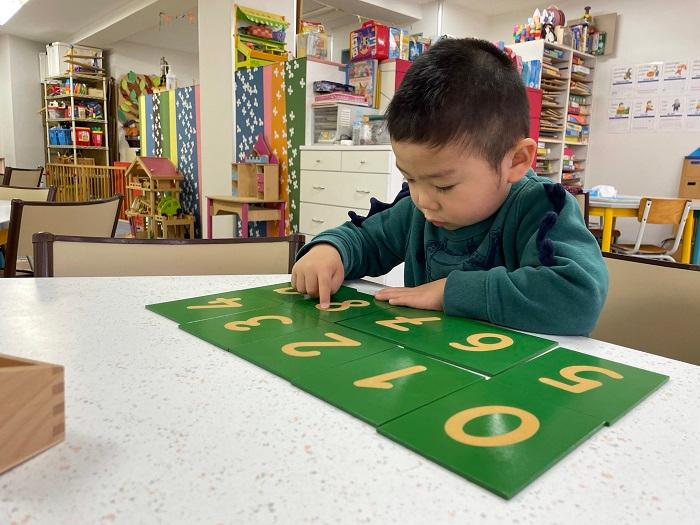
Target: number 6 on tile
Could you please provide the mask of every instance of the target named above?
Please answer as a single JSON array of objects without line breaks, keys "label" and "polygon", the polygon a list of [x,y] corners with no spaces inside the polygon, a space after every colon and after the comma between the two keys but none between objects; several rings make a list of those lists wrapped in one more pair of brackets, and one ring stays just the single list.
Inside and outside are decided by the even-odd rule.
[{"label": "number 6 on tile", "polygon": [[[466,351],[476,351],[476,352],[500,350],[512,346],[514,341],[511,337],[502,334],[492,333],[477,333],[469,336],[465,339],[470,346],[465,345],[455,342],[449,343],[449,346],[456,349]],[[494,338],[499,340],[493,343],[485,343],[481,341],[488,338]]]}]

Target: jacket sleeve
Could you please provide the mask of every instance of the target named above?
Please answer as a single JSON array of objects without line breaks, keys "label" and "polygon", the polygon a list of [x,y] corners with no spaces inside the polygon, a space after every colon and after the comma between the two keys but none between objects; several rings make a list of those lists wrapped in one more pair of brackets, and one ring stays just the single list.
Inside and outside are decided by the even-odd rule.
[{"label": "jacket sleeve", "polygon": [[399,264],[404,261],[407,240],[412,222],[413,205],[410,198],[404,198],[390,208],[370,216],[359,227],[349,221],[335,228],[327,230],[317,236],[300,251],[297,260],[302,257],[314,246],[320,243],[332,244],[340,253],[347,279],[354,279],[366,276],[376,276],[383,275]]},{"label": "jacket sleeve", "polygon": [[608,282],[607,269],[596,241],[583,223],[575,198],[560,188],[562,205],[555,205],[541,193],[535,198],[521,203],[515,242],[520,266],[512,271],[503,266],[484,271],[454,271],[449,274],[446,284],[444,298],[444,309],[447,314],[480,319],[494,323],[528,331],[562,335],[588,335],[594,327],[606,298]]}]

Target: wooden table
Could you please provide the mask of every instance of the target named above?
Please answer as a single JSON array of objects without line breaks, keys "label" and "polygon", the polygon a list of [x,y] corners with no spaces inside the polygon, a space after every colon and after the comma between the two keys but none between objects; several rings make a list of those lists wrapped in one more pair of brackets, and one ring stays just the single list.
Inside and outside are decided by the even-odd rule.
[{"label": "wooden table", "polygon": [[[589,215],[603,217],[603,232],[601,248],[603,252],[610,252],[614,222],[617,217],[637,217],[642,196],[620,196],[613,198],[604,198],[590,197]],[[690,208],[696,212],[689,214],[684,230],[681,248],[681,263],[687,263],[691,262],[691,249],[693,240],[694,224],[700,210],[700,200],[693,200]],[[700,243],[696,237],[696,252]],[[696,235],[700,235],[700,228]]]},{"label": "wooden table", "polygon": [[[148,304],[288,281],[289,275],[91,278],[0,279],[0,296],[7,307],[0,318],[0,336],[4,353],[65,366],[66,441],[0,476],[0,523],[59,524],[273,524],[448,524],[511,525],[516,518],[520,525],[637,523],[696,524],[700,502],[700,367],[583,337],[551,337],[567,348],[669,375],[670,381],[616,423],[597,432],[509,502],[378,434],[371,426],[301,390],[281,378],[178,329],[176,324],[145,309]],[[350,283],[366,292],[379,287]]]},{"label": "wooden table", "polygon": [[244,198],[227,195],[219,195],[217,196],[207,196],[207,214],[208,238],[212,239],[212,220],[213,216],[221,214],[235,214],[239,216],[241,221],[242,238],[248,238],[248,224],[252,221],[278,221],[278,233],[281,237],[285,235],[285,217],[286,201],[281,200],[267,201],[255,198]]}]

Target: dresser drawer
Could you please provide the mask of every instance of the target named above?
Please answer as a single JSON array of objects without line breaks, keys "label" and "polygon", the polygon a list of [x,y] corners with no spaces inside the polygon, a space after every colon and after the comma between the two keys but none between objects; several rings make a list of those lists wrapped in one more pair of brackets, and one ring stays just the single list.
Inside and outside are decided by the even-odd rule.
[{"label": "dresser drawer", "polygon": [[[351,208],[318,204],[305,202],[301,202],[299,224],[300,232],[306,235],[317,235],[325,230],[338,226],[349,220],[348,212]],[[354,211],[361,215],[366,215],[369,209],[356,208]]]},{"label": "dresser drawer", "polygon": [[370,197],[374,197],[382,201],[387,201],[388,175],[378,174],[311,171],[302,171],[300,187],[300,201],[334,205],[338,206],[368,208]]},{"label": "dresser drawer", "polygon": [[342,171],[372,173],[391,173],[391,151],[368,151],[342,151],[342,164],[341,162]]},{"label": "dresser drawer", "polygon": [[319,170],[340,171],[341,167],[341,151],[301,150],[300,167],[306,170]]}]

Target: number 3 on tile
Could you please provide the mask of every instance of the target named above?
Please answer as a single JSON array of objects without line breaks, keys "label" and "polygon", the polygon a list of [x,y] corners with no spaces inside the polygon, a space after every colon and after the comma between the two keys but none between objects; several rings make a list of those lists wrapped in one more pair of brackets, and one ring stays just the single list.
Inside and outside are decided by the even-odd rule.
[{"label": "number 3 on tile", "polygon": [[[450,417],[444,424],[444,430],[449,437],[458,442],[467,445],[479,447],[498,447],[516,444],[526,440],[536,434],[540,426],[538,418],[530,412],[516,407],[494,405],[492,406],[479,406],[464,410]],[[464,426],[471,421],[480,417],[494,415],[500,415],[504,414],[516,416],[520,421],[519,426],[508,432],[496,435],[478,436],[464,432]]]},{"label": "number 3 on tile", "polygon": [[601,382],[596,380],[578,377],[576,373],[585,372],[596,372],[607,376],[617,380],[622,379],[622,375],[616,372],[605,368],[592,366],[570,366],[561,369],[559,373],[564,378],[575,383],[573,386],[547,377],[540,377],[539,381],[547,385],[567,391],[572,393],[579,394],[596,388],[602,386]]},{"label": "number 3 on tile", "polygon": [[[512,346],[514,341],[511,337],[502,334],[492,333],[477,333],[469,336],[466,340],[469,346],[454,342],[448,343],[451,347],[459,350],[479,352],[486,351],[492,351],[504,349]],[[496,342],[489,343],[487,342],[483,342],[483,339],[493,339],[491,338],[499,340]]]},{"label": "number 3 on tile", "polygon": [[232,321],[225,324],[223,328],[233,331],[250,331],[252,327],[256,327],[260,326],[260,321],[267,320],[275,320],[280,322],[285,325],[289,325],[293,323],[292,319],[284,316],[269,315],[265,316],[259,316],[251,318],[247,320],[237,321]]}]

